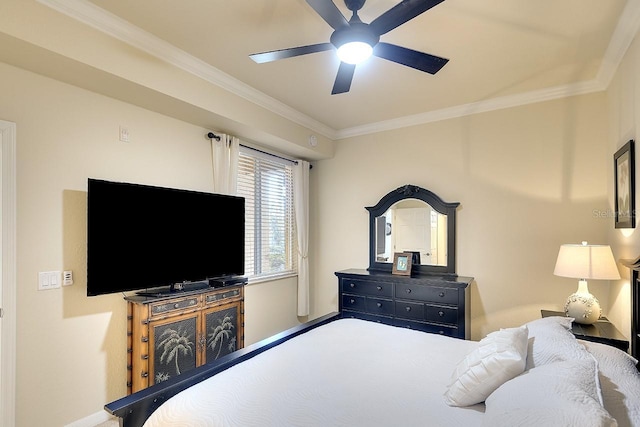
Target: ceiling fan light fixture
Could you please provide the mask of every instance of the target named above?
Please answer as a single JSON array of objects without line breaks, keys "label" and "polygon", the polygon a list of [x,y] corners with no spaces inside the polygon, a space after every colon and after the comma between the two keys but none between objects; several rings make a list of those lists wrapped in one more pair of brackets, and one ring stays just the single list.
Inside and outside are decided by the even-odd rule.
[{"label": "ceiling fan light fixture", "polygon": [[358,64],[370,57],[373,51],[373,47],[366,42],[356,41],[348,42],[340,46],[337,50],[337,55],[341,61],[351,64]]},{"label": "ceiling fan light fixture", "polygon": [[360,22],[353,22],[353,18],[351,23],[348,27],[339,29],[334,32],[330,39],[331,43],[337,48],[337,56],[343,62],[350,64],[357,64],[362,62],[371,56],[374,47],[379,41],[379,36],[374,33],[368,25]]}]

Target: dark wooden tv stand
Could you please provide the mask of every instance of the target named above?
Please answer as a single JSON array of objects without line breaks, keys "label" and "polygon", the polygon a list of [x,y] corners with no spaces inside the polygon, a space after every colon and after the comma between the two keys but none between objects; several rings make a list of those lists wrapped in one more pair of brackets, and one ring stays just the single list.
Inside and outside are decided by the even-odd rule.
[{"label": "dark wooden tv stand", "polygon": [[135,392],[178,375],[244,347],[244,282],[230,286],[194,290],[158,296],[133,295],[125,297],[128,305],[128,361],[127,388],[128,394]]}]

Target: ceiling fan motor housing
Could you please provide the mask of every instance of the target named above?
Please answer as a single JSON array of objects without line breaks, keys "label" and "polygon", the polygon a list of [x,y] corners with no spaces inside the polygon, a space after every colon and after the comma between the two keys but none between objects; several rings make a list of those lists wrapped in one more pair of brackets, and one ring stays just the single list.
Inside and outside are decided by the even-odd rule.
[{"label": "ceiling fan motor housing", "polygon": [[354,11],[360,10],[363,6],[365,2],[365,0],[344,0],[344,2],[346,6],[349,10]]}]

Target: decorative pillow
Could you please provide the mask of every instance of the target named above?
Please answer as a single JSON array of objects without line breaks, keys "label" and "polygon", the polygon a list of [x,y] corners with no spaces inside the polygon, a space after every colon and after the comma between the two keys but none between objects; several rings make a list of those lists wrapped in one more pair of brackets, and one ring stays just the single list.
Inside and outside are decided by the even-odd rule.
[{"label": "decorative pillow", "polygon": [[593,358],[574,361],[564,361],[546,364],[532,369],[502,385],[485,400],[486,407],[482,425],[489,427],[502,426],[537,427],[541,426],[550,427],[582,426],[599,427],[612,427],[618,424],[600,403],[598,394],[597,365]]},{"label": "decorative pillow", "polygon": [[524,371],[527,352],[528,332],[525,326],[517,328],[503,329],[489,334],[479,342],[479,346],[466,356],[456,367],[452,376],[452,381],[445,393],[445,402],[451,406],[468,406],[482,402],[495,390],[502,384],[520,374]]},{"label": "decorative pillow", "polygon": [[525,369],[528,370],[535,367],[555,362],[569,360],[579,360],[591,357],[582,344],[579,343],[571,332],[571,324],[574,319],[562,316],[552,316],[535,320],[525,324],[529,331],[529,340],[527,360]]}]

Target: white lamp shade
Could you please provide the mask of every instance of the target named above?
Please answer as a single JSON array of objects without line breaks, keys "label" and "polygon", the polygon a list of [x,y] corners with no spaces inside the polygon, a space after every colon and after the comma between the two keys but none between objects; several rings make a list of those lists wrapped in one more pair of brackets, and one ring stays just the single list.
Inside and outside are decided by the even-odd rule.
[{"label": "white lamp shade", "polygon": [[554,275],[573,278],[583,279],[614,280],[620,279],[619,271],[609,245],[587,245],[585,241],[583,244],[567,244],[561,245],[558,255],[554,271]]}]

